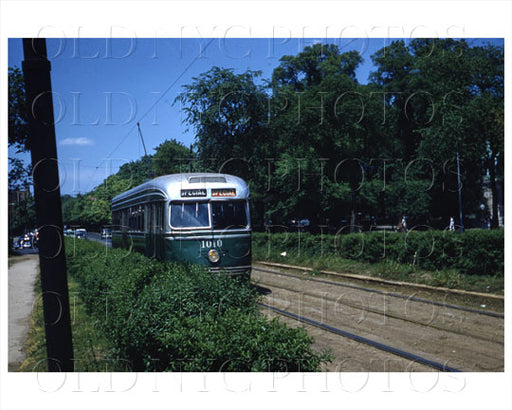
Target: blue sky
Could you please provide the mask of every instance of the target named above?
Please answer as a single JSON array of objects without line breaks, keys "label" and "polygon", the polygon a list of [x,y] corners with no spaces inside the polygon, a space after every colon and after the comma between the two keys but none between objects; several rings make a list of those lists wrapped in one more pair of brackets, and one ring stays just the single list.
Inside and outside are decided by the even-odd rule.
[{"label": "blue sky", "polygon": [[[234,69],[239,74],[248,69],[261,70],[263,79],[269,79],[274,68],[278,66],[280,57],[299,53],[305,47],[320,40],[310,39],[161,39],[47,39],[48,55],[52,65],[51,73],[56,121],[57,148],[61,173],[61,194],[76,194],[90,191],[124,163],[138,158],[144,154],[136,124],[140,122],[148,153],[154,153],[154,148],[167,139],[173,138],[187,145],[194,143],[194,136],[183,123],[179,104],[172,104],[184,84],[190,84],[193,78],[215,66]],[[357,72],[358,81],[365,84],[372,69],[371,55],[392,41],[392,39],[337,39],[332,41],[343,51],[358,50],[364,59]],[[23,56],[22,39],[9,39],[8,65],[21,67]],[[488,40],[494,43],[503,44],[502,40]]]}]

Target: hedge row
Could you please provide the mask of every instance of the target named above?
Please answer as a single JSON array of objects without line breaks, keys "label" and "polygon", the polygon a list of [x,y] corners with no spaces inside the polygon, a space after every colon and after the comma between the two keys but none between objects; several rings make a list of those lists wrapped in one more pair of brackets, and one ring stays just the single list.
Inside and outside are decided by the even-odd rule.
[{"label": "hedge row", "polygon": [[253,249],[259,257],[275,261],[283,251],[293,257],[301,256],[319,259],[326,256],[338,256],[342,258],[369,262],[373,263],[387,261],[413,265],[429,270],[449,269],[454,268],[465,274],[500,276],[504,276],[504,230],[469,230],[461,234],[448,231],[412,231],[405,233],[387,232],[383,231],[333,235],[315,235],[299,232],[277,233],[253,233]]},{"label": "hedge row", "polygon": [[66,247],[68,271],[81,284],[81,295],[90,314],[115,345],[117,358],[130,363],[131,370],[139,371],[317,371],[322,363],[329,359],[329,355],[316,353],[311,349],[312,340],[303,329],[292,329],[277,321],[268,319],[259,313],[256,304],[258,293],[247,283],[243,283],[227,276],[210,274],[202,267],[160,263],[138,254],[116,249],[107,249],[96,243],[68,240]]}]

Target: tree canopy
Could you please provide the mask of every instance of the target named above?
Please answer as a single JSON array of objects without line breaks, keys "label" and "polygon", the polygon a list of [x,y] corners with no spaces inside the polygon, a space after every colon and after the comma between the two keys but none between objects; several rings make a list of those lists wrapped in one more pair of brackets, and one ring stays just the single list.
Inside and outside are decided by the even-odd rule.
[{"label": "tree canopy", "polygon": [[371,56],[375,67],[368,84],[358,84],[355,73],[363,58],[355,51],[341,52],[336,45],[316,44],[293,56],[283,56],[265,87],[258,81],[259,73],[248,71],[239,75],[228,69],[215,68],[194,79],[185,89],[181,102],[187,115],[185,121],[196,130],[196,149],[201,160],[211,159],[209,170],[229,161],[237,162],[240,167],[233,172],[247,178],[252,185],[254,218],[259,221],[266,219],[284,221],[294,218],[308,218],[317,222],[347,220],[353,225],[365,217],[375,216],[381,219],[398,220],[403,214],[429,223],[435,217],[446,221],[458,212],[456,160],[457,151],[461,159],[462,194],[465,214],[477,214],[483,201],[483,182],[487,174],[494,194],[493,214],[497,215],[498,194],[495,186],[503,179],[503,48],[487,45],[472,47],[464,40],[440,39],[417,39],[409,42],[394,41]]},{"label": "tree canopy", "polygon": [[[154,154],[126,164],[88,194],[63,198],[64,222],[99,225],[110,222],[110,202],[113,196],[142,182],[148,177],[148,159],[154,175],[193,171],[208,171],[232,173],[248,180],[251,190],[253,220],[256,226],[270,219],[277,223],[306,218],[317,224],[346,222],[354,226],[371,217],[396,222],[404,215],[426,223],[438,219],[447,223],[449,217],[458,214],[457,152],[461,160],[462,199],[465,216],[477,215],[484,200],[484,185],[489,186],[493,194],[492,215],[498,215],[499,185],[504,183],[504,48],[490,45],[471,46],[464,40],[440,39],[417,39],[407,42],[398,39],[371,56],[375,68],[365,85],[357,81],[356,72],[363,60],[358,51],[343,52],[333,44],[313,44],[296,55],[282,57],[269,79],[262,78],[261,72],[248,70],[240,74],[229,68],[214,67],[191,81],[176,100],[182,107],[185,123],[196,133],[193,147],[186,147],[175,139],[166,140],[156,147]],[[26,112],[21,109],[24,99],[21,71],[12,68],[9,72],[9,145],[20,151],[26,150]],[[12,158],[9,185],[26,180],[25,167]],[[497,227],[496,216],[491,223]]]}]

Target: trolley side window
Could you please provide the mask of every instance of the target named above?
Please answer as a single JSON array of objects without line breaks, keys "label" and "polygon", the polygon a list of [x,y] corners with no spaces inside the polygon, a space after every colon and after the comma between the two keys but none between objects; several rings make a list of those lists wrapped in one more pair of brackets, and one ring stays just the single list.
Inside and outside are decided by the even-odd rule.
[{"label": "trolley side window", "polygon": [[121,212],[123,211],[113,211],[112,214],[112,224],[113,230],[120,230],[121,222]]},{"label": "trolley side window", "polygon": [[171,203],[170,210],[170,217],[171,227],[176,228],[192,228],[209,227],[208,203],[204,202],[186,202],[181,203]]},{"label": "trolley side window", "polygon": [[144,208],[141,204],[137,206],[133,206],[128,209],[128,229],[132,231],[144,231]]},{"label": "trolley side window", "polygon": [[246,228],[248,224],[246,201],[211,201],[213,225],[214,229],[227,229]]}]

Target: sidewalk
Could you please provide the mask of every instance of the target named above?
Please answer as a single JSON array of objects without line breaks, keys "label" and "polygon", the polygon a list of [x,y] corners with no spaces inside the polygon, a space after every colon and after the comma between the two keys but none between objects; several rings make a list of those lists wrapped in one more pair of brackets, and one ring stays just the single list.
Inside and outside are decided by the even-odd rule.
[{"label": "sidewalk", "polygon": [[24,347],[30,325],[29,321],[35,296],[34,291],[34,285],[39,269],[39,256],[36,254],[8,258],[10,263],[15,262],[8,270],[8,371],[17,371],[25,358]]}]

